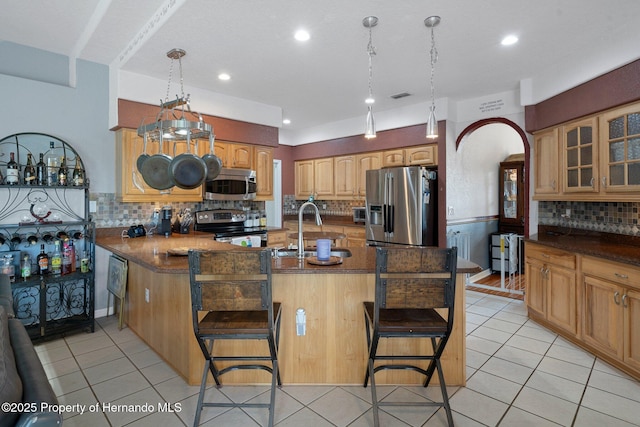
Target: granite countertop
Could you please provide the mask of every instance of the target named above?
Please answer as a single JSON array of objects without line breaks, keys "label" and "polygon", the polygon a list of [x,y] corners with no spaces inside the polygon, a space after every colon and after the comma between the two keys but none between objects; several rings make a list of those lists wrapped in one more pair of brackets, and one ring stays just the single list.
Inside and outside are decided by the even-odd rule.
[{"label": "granite countertop", "polygon": [[550,228],[546,229],[541,229],[539,233],[526,238],[525,241],[536,243],[555,248],[561,249],[583,255],[587,255],[640,267],[640,247],[636,238],[630,236],[614,235],[603,233],[589,232],[585,232],[578,230],[567,230]]},{"label": "granite countertop", "polygon": [[[187,235],[174,234],[169,238],[157,235],[137,238],[124,238],[117,236],[98,236],[96,240],[97,245],[115,254],[145,267],[155,272],[170,274],[188,274],[188,261],[186,256],[178,256],[170,255],[167,251],[171,249],[186,253],[187,248],[226,250],[256,250],[260,248],[244,248],[213,240],[211,234],[195,232]],[[373,274],[375,270],[375,247],[354,247],[350,249],[352,257],[344,257],[341,264],[328,266],[314,265],[294,257],[281,257],[273,260],[273,274],[316,274],[320,272],[330,274]],[[481,271],[480,267],[473,263],[459,258],[458,267],[458,273],[475,273]]]}]

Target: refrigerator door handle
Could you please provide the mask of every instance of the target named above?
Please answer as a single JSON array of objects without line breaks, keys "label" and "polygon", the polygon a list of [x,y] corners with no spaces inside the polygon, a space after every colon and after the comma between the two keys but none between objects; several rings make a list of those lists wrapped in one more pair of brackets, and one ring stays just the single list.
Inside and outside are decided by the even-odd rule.
[{"label": "refrigerator door handle", "polygon": [[384,175],[384,183],[383,206],[383,229],[385,234],[385,238],[387,237],[388,229],[388,211],[389,207],[388,202],[388,188],[389,176],[386,172]]},{"label": "refrigerator door handle", "polygon": [[393,192],[394,184],[394,176],[390,172],[388,182],[388,202],[389,206],[388,211],[388,223],[387,227],[390,237],[393,236],[394,228],[394,220],[395,200],[395,196]]}]

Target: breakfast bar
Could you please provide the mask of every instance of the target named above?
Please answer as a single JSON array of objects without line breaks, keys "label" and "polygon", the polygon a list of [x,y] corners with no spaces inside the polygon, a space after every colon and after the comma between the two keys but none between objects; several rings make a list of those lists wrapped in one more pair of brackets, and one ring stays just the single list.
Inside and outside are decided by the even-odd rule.
[{"label": "breakfast bar", "polygon": [[[340,264],[328,266],[313,265],[295,257],[279,257],[272,260],[273,299],[282,303],[282,319],[279,352],[280,372],[284,384],[362,384],[366,367],[367,353],[362,301],[373,301],[375,286],[375,247],[355,248],[349,248],[350,256],[345,256]],[[130,239],[118,237],[98,237],[97,244],[107,250],[128,260],[128,292],[124,309],[126,325],[143,340],[192,385],[199,384],[202,372],[203,358],[194,336],[191,315],[190,288],[187,257],[167,253],[185,253],[190,249],[252,250],[214,241],[209,234],[192,233],[168,238],[158,236]],[[464,275],[479,271],[479,266],[459,258],[456,292],[454,329],[442,359],[447,385],[465,385],[465,318]],[[376,379],[379,384],[419,384],[421,379],[416,373],[401,371],[387,371],[378,373]],[[269,381],[268,373],[242,370],[228,373],[223,380],[227,383],[265,383]],[[391,343],[382,342],[380,346],[393,345],[395,354],[415,354],[416,346],[425,346],[423,352],[430,352],[430,342],[398,339]],[[264,343],[250,342],[219,343],[221,352],[260,352],[266,349]],[[304,308],[306,313],[306,334],[301,336],[296,335],[295,315],[297,308]]]}]

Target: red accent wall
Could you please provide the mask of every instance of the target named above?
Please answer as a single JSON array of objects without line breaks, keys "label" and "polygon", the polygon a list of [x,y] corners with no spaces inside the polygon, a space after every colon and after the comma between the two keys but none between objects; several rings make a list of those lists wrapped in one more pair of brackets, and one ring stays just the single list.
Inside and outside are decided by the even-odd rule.
[{"label": "red accent wall", "polygon": [[530,133],[622,105],[636,101],[640,98],[640,59],[591,80],[537,104],[525,107],[525,123],[526,131]]},{"label": "red accent wall", "polygon": [[[251,123],[207,115],[203,115],[203,120],[208,124],[212,125],[216,139],[232,142],[246,143],[256,145],[278,147],[278,135],[279,129],[275,127]],[[118,126],[110,130],[116,130],[120,128],[124,128],[137,129],[141,124],[143,119],[153,120],[159,111],[159,106],[121,99],[118,99]]]}]

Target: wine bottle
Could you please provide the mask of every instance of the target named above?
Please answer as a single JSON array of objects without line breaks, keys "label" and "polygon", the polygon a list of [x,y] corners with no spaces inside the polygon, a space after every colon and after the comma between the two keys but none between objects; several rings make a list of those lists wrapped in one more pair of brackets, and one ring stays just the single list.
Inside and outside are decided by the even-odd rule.
[{"label": "wine bottle", "polygon": [[39,255],[37,257],[37,261],[39,268],[39,273],[40,275],[44,275],[48,273],[49,271],[49,258],[46,252],[45,251],[45,245],[41,243],[41,251]]},{"label": "wine bottle", "polygon": [[84,172],[80,167],[80,162],[78,158],[76,158],[76,162],[75,167],[73,171],[72,178],[72,185],[75,186],[83,186],[84,184]]},{"label": "wine bottle", "polygon": [[14,152],[10,152],[10,159],[7,164],[7,168],[6,183],[10,185],[15,185],[19,184],[18,168],[18,164],[15,160]]},{"label": "wine bottle", "polygon": [[36,165],[36,184],[41,186],[46,185],[47,185],[47,167],[45,163],[44,162],[44,154],[40,152],[39,156],[39,160],[37,164]]},{"label": "wine bottle", "polygon": [[52,274],[61,274],[62,262],[62,254],[60,250],[60,241],[55,241],[55,248],[53,253],[51,257],[51,270]]},{"label": "wine bottle", "polygon": [[27,153],[27,163],[24,170],[23,176],[23,180],[25,185],[36,185],[36,171],[34,167],[31,153]]},{"label": "wine bottle", "polygon": [[60,166],[58,170],[57,177],[58,175],[58,185],[61,186],[66,186],[67,184],[68,171],[66,165],[65,159],[64,156],[61,159]]},{"label": "wine bottle", "polygon": [[48,152],[46,157],[47,171],[47,185],[54,186],[58,184],[58,175],[60,163],[60,155],[57,148],[55,148],[53,141],[50,141],[50,148]]}]

